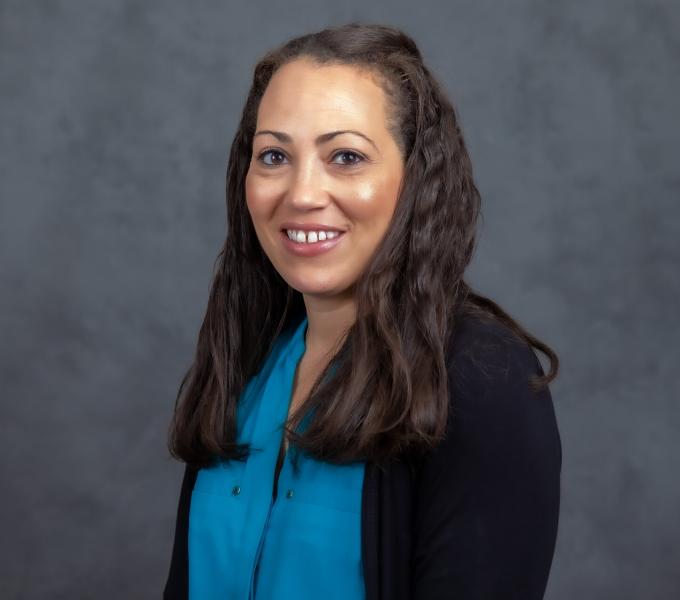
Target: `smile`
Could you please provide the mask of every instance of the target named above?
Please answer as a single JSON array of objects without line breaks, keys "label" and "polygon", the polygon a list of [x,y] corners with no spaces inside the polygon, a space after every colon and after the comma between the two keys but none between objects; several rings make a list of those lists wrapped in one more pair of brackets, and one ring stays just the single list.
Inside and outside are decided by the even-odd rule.
[{"label": "smile", "polygon": [[286,229],[286,232],[291,240],[300,243],[316,243],[337,237],[341,232],[331,230],[327,231],[322,230],[318,231],[310,231]]},{"label": "smile", "polygon": [[346,232],[328,231],[309,232],[292,230],[281,230],[280,234],[284,247],[290,252],[298,256],[308,257],[315,256],[329,251],[336,247],[344,238]]}]

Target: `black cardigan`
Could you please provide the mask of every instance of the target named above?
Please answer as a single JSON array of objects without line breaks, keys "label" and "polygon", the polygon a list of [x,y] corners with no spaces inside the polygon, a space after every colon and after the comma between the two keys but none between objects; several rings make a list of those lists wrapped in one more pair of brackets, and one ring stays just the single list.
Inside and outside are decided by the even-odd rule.
[{"label": "black cardigan", "polygon": [[[445,439],[419,462],[391,461],[385,470],[367,462],[362,497],[362,561],[367,600],[536,600],[543,599],[554,551],[558,525],[562,448],[549,389],[534,393],[528,388],[527,375],[544,373],[534,351],[502,324],[467,316],[459,320],[447,360],[451,406]],[[165,600],[186,600],[188,593],[188,526],[190,497],[197,471],[187,464],[180,493],[170,569],[163,596]]]}]

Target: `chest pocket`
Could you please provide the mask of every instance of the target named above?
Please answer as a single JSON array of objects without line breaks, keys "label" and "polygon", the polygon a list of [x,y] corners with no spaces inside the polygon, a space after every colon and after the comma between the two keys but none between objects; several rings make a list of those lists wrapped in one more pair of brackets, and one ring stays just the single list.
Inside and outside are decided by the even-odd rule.
[{"label": "chest pocket", "polygon": [[193,491],[202,494],[208,494],[225,497],[232,497],[234,486],[237,486],[241,480],[243,471],[243,463],[234,460],[230,461],[225,461],[212,466],[200,469],[198,473],[194,484]]},{"label": "chest pocket", "polygon": [[[355,463],[348,465],[335,465],[306,460],[301,460],[299,472],[292,476],[291,480],[293,496],[285,499],[295,504],[305,504],[319,509],[326,512],[339,511],[356,515],[361,514],[361,505],[364,474],[364,463]],[[287,490],[279,488],[279,493],[285,495]]]}]

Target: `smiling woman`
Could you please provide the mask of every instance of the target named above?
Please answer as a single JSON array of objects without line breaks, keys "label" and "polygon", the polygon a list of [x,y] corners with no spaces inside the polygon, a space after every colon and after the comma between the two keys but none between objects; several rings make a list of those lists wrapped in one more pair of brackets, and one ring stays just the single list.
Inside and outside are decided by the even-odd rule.
[{"label": "smiling woman", "polygon": [[[256,66],[252,85],[231,149],[227,173],[228,228],[193,363],[181,383],[169,434],[170,453],[186,463],[179,501],[173,552],[164,598],[421,599],[480,598],[537,600],[544,595],[558,526],[561,445],[548,384],[557,374],[558,360],[551,348],[531,335],[495,302],[473,291],[463,278],[474,249],[480,198],[454,107],[425,65],[414,41],[400,30],[376,25],[349,24],[296,38],[267,54]],[[546,376],[533,348],[548,355],[551,369]]]}]

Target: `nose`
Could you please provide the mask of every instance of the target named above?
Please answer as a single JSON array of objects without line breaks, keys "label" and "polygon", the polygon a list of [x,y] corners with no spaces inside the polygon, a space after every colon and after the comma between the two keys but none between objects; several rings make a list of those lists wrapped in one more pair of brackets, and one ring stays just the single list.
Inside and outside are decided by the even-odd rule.
[{"label": "nose", "polygon": [[289,188],[287,192],[288,201],[292,206],[301,210],[306,210],[327,205],[329,198],[323,166],[319,162],[317,158],[313,157],[308,160],[301,162],[291,170],[291,176]]}]

